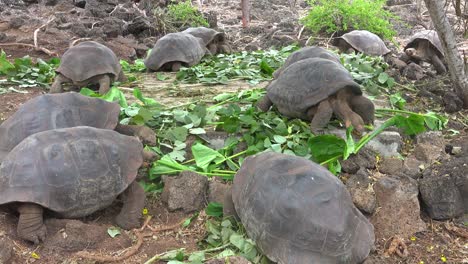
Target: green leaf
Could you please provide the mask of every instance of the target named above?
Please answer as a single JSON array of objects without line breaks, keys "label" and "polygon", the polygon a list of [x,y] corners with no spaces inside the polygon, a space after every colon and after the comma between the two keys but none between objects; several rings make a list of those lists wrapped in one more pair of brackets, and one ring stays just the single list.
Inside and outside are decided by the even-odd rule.
[{"label": "green leaf", "polygon": [[109,227],[107,230],[108,235],[113,238],[116,237],[116,236],[121,234],[121,232],[119,228],[115,227],[111,226],[113,227]]},{"label": "green leaf", "polygon": [[348,158],[349,156],[355,152],[355,144],[354,140],[352,136],[353,126],[350,126],[346,131],[346,138],[345,143],[346,141],[345,149],[343,155],[343,160],[349,159]]},{"label": "green leaf", "polygon": [[190,167],[180,164],[176,161],[172,159],[169,155],[165,155],[159,160],[153,163],[150,173],[153,175],[176,174],[187,170],[192,170]]},{"label": "green leaf", "polygon": [[215,202],[210,202],[206,208],[205,211],[208,216],[210,216],[219,217],[223,215],[223,205],[219,203]]},{"label": "green leaf", "polygon": [[12,70],[15,69],[15,66],[6,59],[6,55],[4,51],[2,50],[1,49],[0,58],[0,74],[6,74]]},{"label": "green leaf", "polygon": [[346,143],[343,139],[338,137],[334,135],[322,135],[313,137],[308,140],[308,144],[311,151],[312,156],[316,162],[321,163],[325,161],[334,157],[339,156],[343,154],[346,147]]},{"label": "green leaf", "polygon": [[274,135],[273,138],[276,143],[281,144],[285,143],[288,140],[284,137],[279,135]]},{"label": "green leaf", "polygon": [[389,77],[387,73],[383,72],[379,74],[378,79],[379,83],[384,84],[388,81]]},{"label": "green leaf", "polygon": [[197,167],[201,168],[204,172],[208,172],[208,167],[212,161],[213,161],[219,158],[224,159],[223,155],[222,155],[218,152],[217,151],[210,148],[199,143],[196,144],[192,146],[192,151]]},{"label": "green leaf", "polygon": [[160,81],[164,81],[168,79],[168,77],[163,74],[159,72],[157,73],[156,74],[156,78]]},{"label": "green leaf", "polygon": [[412,114],[407,117],[400,115],[396,115],[394,116],[395,120],[395,125],[398,127],[403,129],[405,134],[410,135],[415,135],[423,132],[426,131],[425,124],[425,120],[423,116],[414,114]]},{"label": "green leaf", "polygon": [[189,129],[189,133],[192,134],[196,135],[201,134],[206,134],[206,133],[205,129],[201,128],[191,128],[193,129]]}]

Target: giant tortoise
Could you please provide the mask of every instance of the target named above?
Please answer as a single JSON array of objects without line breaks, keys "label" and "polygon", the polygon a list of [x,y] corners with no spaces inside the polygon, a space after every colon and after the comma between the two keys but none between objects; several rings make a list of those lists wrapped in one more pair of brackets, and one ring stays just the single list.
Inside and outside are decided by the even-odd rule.
[{"label": "giant tortoise", "polygon": [[290,65],[298,61],[309,58],[322,58],[331,60],[336,62],[341,63],[339,56],[334,53],[327,50],[321,47],[315,46],[311,46],[309,47],[305,47],[298,50],[290,54],[281,68],[280,68],[273,73],[273,77],[276,78]]},{"label": "giant tortoise", "polygon": [[442,46],[440,40],[436,31],[432,30],[423,30],[415,34],[409,39],[407,44],[404,49],[406,57],[404,55],[403,60],[407,62],[411,59],[417,63],[424,61],[431,63],[439,74],[442,74],[446,72],[446,68],[443,62],[444,54]]},{"label": "giant tortoise", "polygon": [[338,47],[341,52],[349,53],[354,51],[374,56],[382,56],[387,54],[391,52],[386,46],[384,42],[375,34],[365,30],[354,30],[350,32],[345,34],[340,37],[336,38],[334,45]]},{"label": "giant tortoise", "polygon": [[112,83],[116,80],[122,81],[125,80],[125,76],[122,71],[119,60],[111,49],[99,43],[92,41],[85,41],[87,42],[82,42],[75,46],[70,48],[63,54],[59,68],[56,70],[57,74],[50,90],[51,93],[58,93],[63,92],[62,83],[71,83],[79,88],[92,84],[99,84],[99,93],[104,94],[108,92]]},{"label": "giant tortoise", "polygon": [[144,190],[135,180],[138,170],[146,157],[151,157],[150,153],[144,152],[142,143],[135,137],[127,136],[110,130],[81,126],[77,127],[49,130],[34,134],[26,138],[9,153],[0,166],[0,204],[10,204],[17,209],[20,214],[17,229],[18,235],[23,239],[37,243],[44,240],[46,235],[46,228],[43,222],[43,215],[44,207],[66,218],[76,218],[83,217],[109,206],[119,194],[124,193],[124,205],[115,222],[124,229],[129,229],[138,227],[145,200]]},{"label": "giant tortoise", "polygon": [[194,36],[202,39],[207,49],[210,51],[211,55],[214,55],[220,53],[225,53],[229,54],[232,51],[230,47],[226,42],[225,33],[217,31],[213,29],[204,27],[191,27],[181,32],[190,34]]},{"label": "giant tortoise", "polygon": [[46,94],[38,96],[21,105],[15,113],[0,125],[0,163],[9,152],[24,139],[33,134],[44,131],[53,129],[80,126],[88,126],[105,129],[114,130],[127,135],[133,135],[138,137],[146,143],[152,144],[156,143],[156,137],[154,132],[149,128],[145,126],[141,126],[123,125],[119,124],[120,107],[119,104],[85,96],[78,93],[69,92],[58,94]]},{"label": "giant tortoise", "polygon": [[372,124],[374,120],[374,105],[369,99],[363,96],[359,85],[353,79],[349,72],[340,64],[332,60],[320,58],[309,58],[293,63],[282,72],[277,79],[272,81],[266,88],[267,93],[257,104],[261,111],[266,111],[274,104],[280,113],[288,117],[301,119],[311,121],[311,128],[314,133],[320,133],[332,117],[333,113],[345,123],[346,127],[353,126],[359,134],[364,131],[364,124]]},{"label": "giant tortoise", "polygon": [[273,152],[266,152],[246,158],[241,167],[235,176],[231,191],[226,193],[223,212],[227,216],[235,216],[240,219],[246,230],[249,237],[254,240],[261,251],[272,261],[282,264],[296,264],[313,263],[328,264],[361,263],[368,255],[374,244],[374,229],[372,225],[353,204],[351,196],[342,182],[323,167],[305,158]]},{"label": "giant tortoise", "polygon": [[167,71],[178,71],[183,66],[189,67],[198,64],[202,58],[207,52],[204,42],[201,38],[197,38],[190,34],[179,32],[177,33],[170,33],[159,39],[144,62],[145,65],[148,70],[156,71],[160,70]]}]

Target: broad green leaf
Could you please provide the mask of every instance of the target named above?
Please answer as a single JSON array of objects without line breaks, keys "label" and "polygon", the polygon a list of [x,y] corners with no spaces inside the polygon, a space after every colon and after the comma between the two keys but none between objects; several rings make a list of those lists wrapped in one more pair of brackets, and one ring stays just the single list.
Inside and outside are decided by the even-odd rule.
[{"label": "broad green leaf", "polygon": [[121,232],[119,228],[115,227],[109,227],[107,230],[108,235],[113,238],[116,237],[116,236],[121,234]]},{"label": "broad green leaf", "polygon": [[284,137],[279,135],[274,135],[273,138],[276,143],[281,144],[285,143],[288,140]]},{"label": "broad green leaf", "polygon": [[379,74],[378,79],[379,83],[384,84],[388,81],[389,77],[387,73],[383,72]]},{"label": "broad green leaf", "polygon": [[334,135],[322,135],[313,137],[308,140],[308,144],[311,151],[312,156],[316,162],[320,163],[332,158],[343,154],[346,147],[346,143],[343,139],[338,137]]},{"label": "broad green leaf", "polygon": [[160,81],[163,81],[168,79],[168,77],[163,74],[159,72],[156,74],[156,78]]},{"label": "broad green leaf", "polygon": [[188,166],[187,166],[180,164],[176,161],[172,159],[169,155],[165,155],[159,160],[153,163],[150,174],[154,175],[175,174],[184,171],[189,170],[193,170]]},{"label": "broad green leaf", "polygon": [[206,208],[205,211],[208,216],[210,216],[219,217],[223,215],[223,205],[219,203],[215,202],[210,202]]},{"label": "broad green leaf", "polygon": [[204,172],[208,172],[208,167],[210,163],[219,158],[224,159],[224,157],[217,151],[210,148],[199,143],[196,144],[192,146],[192,151],[197,167],[201,168]]},{"label": "broad green leaf", "polygon": [[348,158],[349,156],[355,152],[355,144],[354,140],[352,136],[353,126],[350,126],[346,131],[346,138],[345,143],[346,141],[345,149],[343,153],[343,160],[349,159]]},{"label": "broad green leaf", "polygon": [[394,116],[395,120],[395,125],[398,127],[403,129],[405,134],[410,135],[415,135],[426,131],[425,124],[425,120],[423,116],[414,114],[412,114],[407,117],[400,115],[396,115]]}]

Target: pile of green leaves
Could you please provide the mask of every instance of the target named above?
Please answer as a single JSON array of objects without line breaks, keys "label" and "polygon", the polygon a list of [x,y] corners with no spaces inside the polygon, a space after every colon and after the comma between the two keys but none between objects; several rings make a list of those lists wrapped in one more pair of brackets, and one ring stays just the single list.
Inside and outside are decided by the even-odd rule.
[{"label": "pile of green leaves", "polygon": [[181,28],[202,26],[209,27],[208,21],[204,18],[202,14],[196,7],[192,6],[192,2],[188,0],[186,1],[181,1],[177,3],[175,2],[168,5],[166,10],[159,7],[154,9],[154,14],[153,14],[156,19],[155,26],[158,32],[168,33],[173,32],[178,32]]},{"label": "pile of green leaves", "polygon": [[384,91],[388,92],[395,84],[394,78],[390,77],[385,71],[389,66],[384,60],[384,58],[380,56],[370,56],[360,53],[353,53],[349,54],[344,53],[340,54],[342,63],[351,74],[354,80],[363,86],[369,94],[374,95],[380,94]]},{"label": "pile of green leaves", "polygon": [[289,55],[299,47],[295,46],[288,46],[279,50],[271,49],[267,51],[244,52],[232,54],[221,54],[211,57],[205,57],[200,64],[187,68],[182,68],[177,74],[177,80],[184,83],[226,84],[230,80],[238,79],[247,80],[252,84],[257,84],[262,81],[270,80],[274,71],[281,66]]},{"label": "pile of green leaves", "polygon": [[324,31],[327,33],[346,32],[353,30],[367,30],[387,39],[391,40],[396,34],[391,23],[388,21],[391,19],[397,19],[397,17],[383,8],[387,0],[308,0],[310,7],[308,14],[299,21],[303,24],[315,34],[318,34]]},{"label": "pile of green leaves", "polygon": [[2,50],[0,54],[0,76],[3,75],[7,76],[7,80],[11,83],[16,84],[20,87],[38,87],[36,86],[47,87],[52,82],[55,76],[55,70],[58,66],[60,62],[59,58],[53,58],[48,61],[44,61],[38,58],[35,64],[28,55],[22,58],[18,58],[13,61],[13,63],[7,60],[5,52]]}]

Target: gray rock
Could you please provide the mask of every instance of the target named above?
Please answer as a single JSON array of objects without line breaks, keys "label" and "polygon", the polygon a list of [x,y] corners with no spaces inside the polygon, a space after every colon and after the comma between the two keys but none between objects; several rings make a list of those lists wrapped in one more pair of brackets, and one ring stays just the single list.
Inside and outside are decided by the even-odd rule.
[{"label": "gray rock", "polygon": [[146,30],[148,30],[152,28],[150,21],[148,19],[141,16],[139,16],[130,22],[127,28],[127,33],[136,35]]},{"label": "gray rock", "polygon": [[403,75],[412,80],[420,80],[425,77],[424,70],[420,65],[413,63],[409,63],[407,67],[405,67],[403,71]]},{"label": "gray rock", "polygon": [[356,175],[350,175],[346,183],[346,187],[350,193],[352,198],[353,202],[357,208],[364,212],[368,214],[372,214],[375,210],[376,206],[376,198],[375,193],[372,187],[372,182],[370,178],[364,169],[360,169]]},{"label": "gray rock", "polygon": [[451,113],[457,112],[463,109],[463,102],[458,95],[451,91],[449,91],[443,96],[443,100],[446,112]]},{"label": "gray rock", "polygon": [[23,15],[21,16],[16,16],[12,18],[11,19],[9,22],[9,27],[13,29],[17,29],[26,24],[27,22],[28,24],[28,18]]},{"label": "gray rock", "polygon": [[185,171],[174,177],[167,177],[163,179],[165,184],[161,198],[167,204],[170,211],[174,211],[180,209],[187,213],[199,210],[205,206],[206,198],[206,193],[208,186],[208,180],[205,176],[189,171]]},{"label": "gray rock", "polygon": [[443,162],[439,165],[437,164],[433,165],[430,169],[425,171],[423,178],[419,180],[419,187],[425,211],[426,211],[431,218],[439,220],[449,219],[458,217],[465,213],[468,213],[468,157],[464,157],[460,158],[454,158]]},{"label": "gray rock", "polygon": [[427,144],[429,144],[442,148],[445,146],[446,142],[443,135],[441,131],[427,131],[427,132],[420,134],[419,133],[416,137],[416,143]]},{"label": "gray rock", "polygon": [[86,0],[74,0],[73,3],[76,7],[83,8],[85,8],[86,2]]},{"label": "gray rock", "polygon": [[382,178],[374,185],[374,189],[377,199],[378,211],[371,217],[371,221],[375,228],[375,234],[377,239],[387,239],[393,236],[398,235],[404,237],[410,236],[412,234],[425,230],[425,224],[420,217],[420,207],[418,199],[418,186],[416,180],[404,176],[399,177],[386,177]]},{"label": "gray rock", "polygon": [[12,242],[9,241],[5,238],[0,238],[0,264],[6,263],[10,263],[9,261],[11,258],[13,254],[13,249]]},{"label": "gray rock", "polygon": [[[362,149],[368,149],[373,151],[379,154],[384,157],[391,157],[400,156],[399,152],[401,148],[402,144],[402,140],[401,136],[398,132],[390,131],[383,131],[383,132],[367,143]],[[336,135],[344,139],[346,138],[346,131],[342,129],[333,129],[327,132]]]},{"label": "gray rock", "polygon": [[440,147],[439,146],[426,143],[419,143],[415,145],[414,152],[413,151],[415,158],[427,164],[430,164],[442,157],[443,154],[444,156],[444,148]]},{"label": "gray rock", "polygon": [[219,180],[215,178],[213,180],[209,182],[208,193],[208,202],[215,202],[223,204],[224,200],[224,196],[227,191],[231,187],[227,184],[223,183]]},{"label": "gray rock", "polygon": [[423,162],[418,160],[413,154],[412,154],[405,158],[405,159],[403,163],[403,167],[404,175],[408,176],[414,179],[419,179],[422,175],[422,171],[425,167],[425,166]]},{"label": "gray rock", "polygon": [[387,158],[383,158],[382,162],[379,165],[379,171],[382,173],[389,175],[398,175],[403,172],[403,160],[393,157],[385,157]]}]

